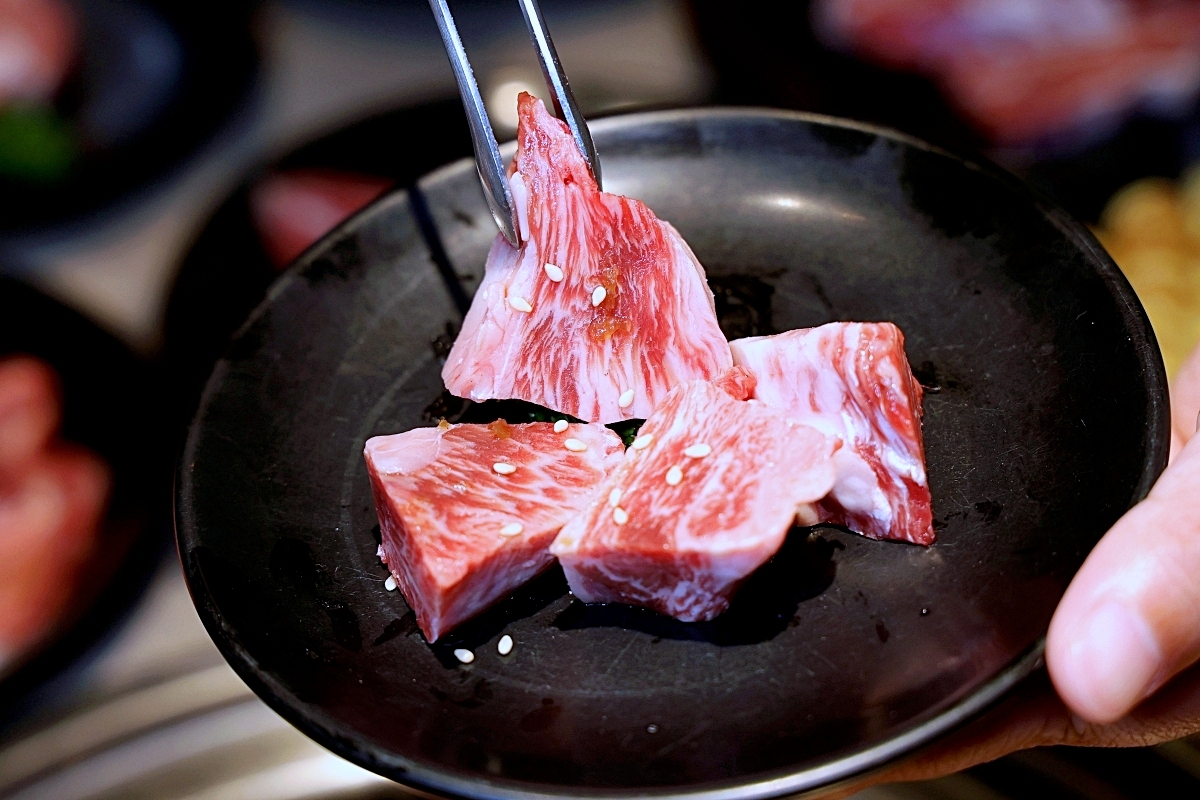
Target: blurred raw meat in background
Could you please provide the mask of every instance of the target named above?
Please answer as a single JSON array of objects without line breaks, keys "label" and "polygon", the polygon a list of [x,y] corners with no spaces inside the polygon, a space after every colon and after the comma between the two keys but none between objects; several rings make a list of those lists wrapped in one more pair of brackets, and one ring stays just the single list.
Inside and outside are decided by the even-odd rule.
[{"label": "blurred raw meat in background", "polygon": [[0,576],[0,676],[6,672],[10,660],[23,654],[54,628],[67,605],[74,599],[74,587],[95,555],[98,533],[111,483],[108,467],[94,453],[58,439],[61,405],[55,372],[45,362],[27,357],[0,359]]},{"label": "blurred raw meat in background", "polygon": [[75,16],[70,6],[60,0],[0,0],[0,104],[16,101],[44,101],[49,99],[59,87],[74,59],[77,29]]},{"label": "blurred raw meat in background", "polygon": [[311,245],[344,220],[379,196],[393,184],[389,179],[327,169],[274,171],[251,188],[250,209],[255,225],[261,236],[264,248],[277,269],[285,267]]},{"label": "blurred raw meat in background", "polygon": [[117,201],[157,179],[212,135],[249,90],[256,60],[249,25],[251,6],[242,0],[211,0],[203,6],[159,0],[0,0],[0,235],[24,235],[51,226],[79,223],[89,214],[112,210]]},{"label": "blurred raw meat in background", "polygon": [[[1037,164],[1104,147],[1136,116],[1177,122],[1186,130],[1178,164],[1159,164],[1159,178],[1140,178],[1113,195],[1099,216],[1097,232],[1146,305],[1171,375],[1200,339],[1200,172],[1193,168],[1180,186],[1172,180],[1187,161],[1198,158],[1194,118],[1200,89],[1200,4],[1186,0],[816,0],[811,16],[817,37],[831,47],[892,70],[921,74],[933,81],[953,108],[993,150],[994,155],[1062,197],[1064,187],[1053,185],[1053,168]],[[1143,142],[1140,149],[1171,151],[1170,141]],[[1102,166],[1083,157],[1076,171]],[[1104,198],[1098,195],[1085,206],[1094,209]]]},{"label": "blurred raw meat in background", "polygon": [[788,4],[751,0],[735,5],[716,0],[693,0],[698,32],[717,73],[716,102],[786,107],[847,117],[892,127],[955,150],[981,152],[1033,184],[1095,229],[1144,302],[1172,374],[1200,337],[1200,223],[1185,222],[1200,212],[1195,165],[1200,164],[1200,4],[1194,0],[811,0]]},{"label": "blurred raw meat in background", "polygon": [[1101,138],[1135,108],[1179,114],[1189,108],[1200,88],[1200,6],[1188,1],[1124,0],[820,0],[814,8],[814,24],[824,41],[892,69],[917,71],[932,77],[966,118],[991,141],[1000,144],[1021,144],[1067,134],[1086,141]]},{"label": "blurred raw meat in background", "polygon": [[37,181],[62,175],[74,159],[75,146],[70,133],[50,103],[65,81],[77,58],[78,20],[74,9],[62,0],[0,0],[0,177]]},{"label": "blurred raw meat in background", "polygon": [[[921,73],[934,81],[954,109],[1004,158],[1013,149],[1028,148],[1036,155],[1077,153],[1115,136],[1134,115],[1184,121],[1194,115],[1200,90],[1200,4],[1186,0],[816,0],[812,20],[818,36],[829,45],[894,70]],[[1173,374],[1200,339],[1200,171],[1192,168],[1181,185],[1167,177],[1141,178],[1114,194],[1099,216],[1098,235],[1132,283],[1146,307],[1161,345],[1169,374]]]}]

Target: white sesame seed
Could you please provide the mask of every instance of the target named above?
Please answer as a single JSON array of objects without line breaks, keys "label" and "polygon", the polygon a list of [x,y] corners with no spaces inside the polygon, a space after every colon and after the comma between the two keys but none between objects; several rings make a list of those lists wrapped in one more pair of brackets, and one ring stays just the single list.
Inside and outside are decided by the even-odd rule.
[{"label": "white sesame seed", "polygon": [[618,525],[624,525],[629,519],[628,513],[623,508],[619,507],[614,508],[612,514],[614,522]]},{"label": "white sesame seed", "polygon": [[554,423],[554,433],[560,433],[566,431],[569,423],[565,420],[559,420]]},{"label": "white sesame seed", "polygon": [[525,313],[528,313],[532,311],[532,307],[527,300],[519,296],[513,295],[508,296],[508,303],[514,310]]},{"label": "white sesame seed", "polygon": [[582,452],[587,450],[587,444],[580,440],[574,438],[570,438],[565,440],[564,444],[567,449],[574,452]]},{"label": "white sesame seed", "polygon": [[708,444],[703,443],[699,443],[691,446],[684,450],[683,454],[690,458],[702,458],[710,454],[712,449]]},{"label": "white sesame seed", "polygon": [[619,396],[618,405],[621,408],[628,408],[633,402],[635,394],[634,389],[628,389]]},{"label": "white sesame seed", "polygon": [[498,462],[493,464],[493,470],[500,475],[508,475],[514,473],[516,470],[516,466],[503,462]]},{"label": "white sesame seed", "polygon": [[654,437],[653,434],[646,434],[636,438],[631,445],[632,449],[637,450],[642,450],[649,446],[653,441]]},{"label": "white sesame seed", "polygon": [[461,663],[468,664],[474,661],[475,656],[471,650],[460,648],[454,650],[454,655]]},{"label": "white sesame seed", "polygon": [[510,522],[501,527],[499,533],[503,536],[517,536],[523,532],[523,524],[519,522]]},{"label": "white sesame seed", "polygon": [[505,634],[499,639],[497,646],[498,653],[502,656],[506,656],[512,652],[514,642],[510,635]]},{"label": "white sesame seed", "polygon": [[593,290],[591,300],[594,307],[602,303],[606,297],[607,293],[605,288],[602,286],[598,286]]},{"label": "white sesame seed", "polygon": [[384,584],[386,591],[393,591],[397,588],[397,584],[393,575],[389,575],[387,579],[385,580]]},{"label": "white sesame seed", "polygon": [[551,263],[546,263],[544,266],[544,271],[551,281],[556,282],[561,282],[564,277],[563,271],[557,266]]},{"label": "white sesame seed", "polygon": [[621,500],[622,494],[622,490],[619,488],[613,488],[610,493],[608,499],[610,505],[617,506]]},{"label": "white sesame seed", "polygon": [[666,474],[666,482],[672,486],[678,485],[683,480],[683,473],[680,467],[676,466],[672,466]]}]

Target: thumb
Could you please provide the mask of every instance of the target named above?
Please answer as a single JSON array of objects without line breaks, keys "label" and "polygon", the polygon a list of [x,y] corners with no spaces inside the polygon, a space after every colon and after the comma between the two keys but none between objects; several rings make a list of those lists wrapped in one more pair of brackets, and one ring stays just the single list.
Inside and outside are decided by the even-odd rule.
[{"label": "thumb", "polygon": [[1047,667],[1059,696],[1080,717],[1092,723],[1109,723],[1120,718],[1180,670],[1195,662],[1200,654],[1200,436],[1193,436],[1160,478],[1148,498],[1125,514],[1097,545],[1071,583],[1052,620],[1047,639]]},{"label": "thumb", "polygon": [[1174,440],[1181,445],[1192,438],[1200,425],[1198,417],[1200,413],[1200,346],[1196,346],[1174,379],[1171,389],[1171,404]]}]

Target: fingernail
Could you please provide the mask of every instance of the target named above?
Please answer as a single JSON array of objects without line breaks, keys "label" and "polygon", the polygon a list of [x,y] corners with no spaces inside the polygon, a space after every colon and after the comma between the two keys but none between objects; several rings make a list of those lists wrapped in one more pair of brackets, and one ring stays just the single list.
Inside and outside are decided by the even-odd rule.
[{"label": "fingernail", "polygon": [[1121,604],[1109,602],[1092,611],[1079,627],[1075,640],[1069,647],[1066,674],[1077,710],[1094,722],[1111,722],[1123,716],[1148,693],[1161,668],[1162,655],[1157,642],[1144,620]]}]

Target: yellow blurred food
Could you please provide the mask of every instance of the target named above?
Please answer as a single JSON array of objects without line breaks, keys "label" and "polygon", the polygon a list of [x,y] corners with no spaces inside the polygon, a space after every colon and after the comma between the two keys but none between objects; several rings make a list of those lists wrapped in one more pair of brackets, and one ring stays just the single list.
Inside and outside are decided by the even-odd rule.
[{"label": "yellow blurred food", "polygon": [[1095,233],[1127,277],[1145,307],[1159,342],[1169,376],[1173,376],[1200,338],[1200,167],[1194,165],[1178,182],[1157,177],[1142,179],[1126,186],[1112,197],[1103,212]]}]

